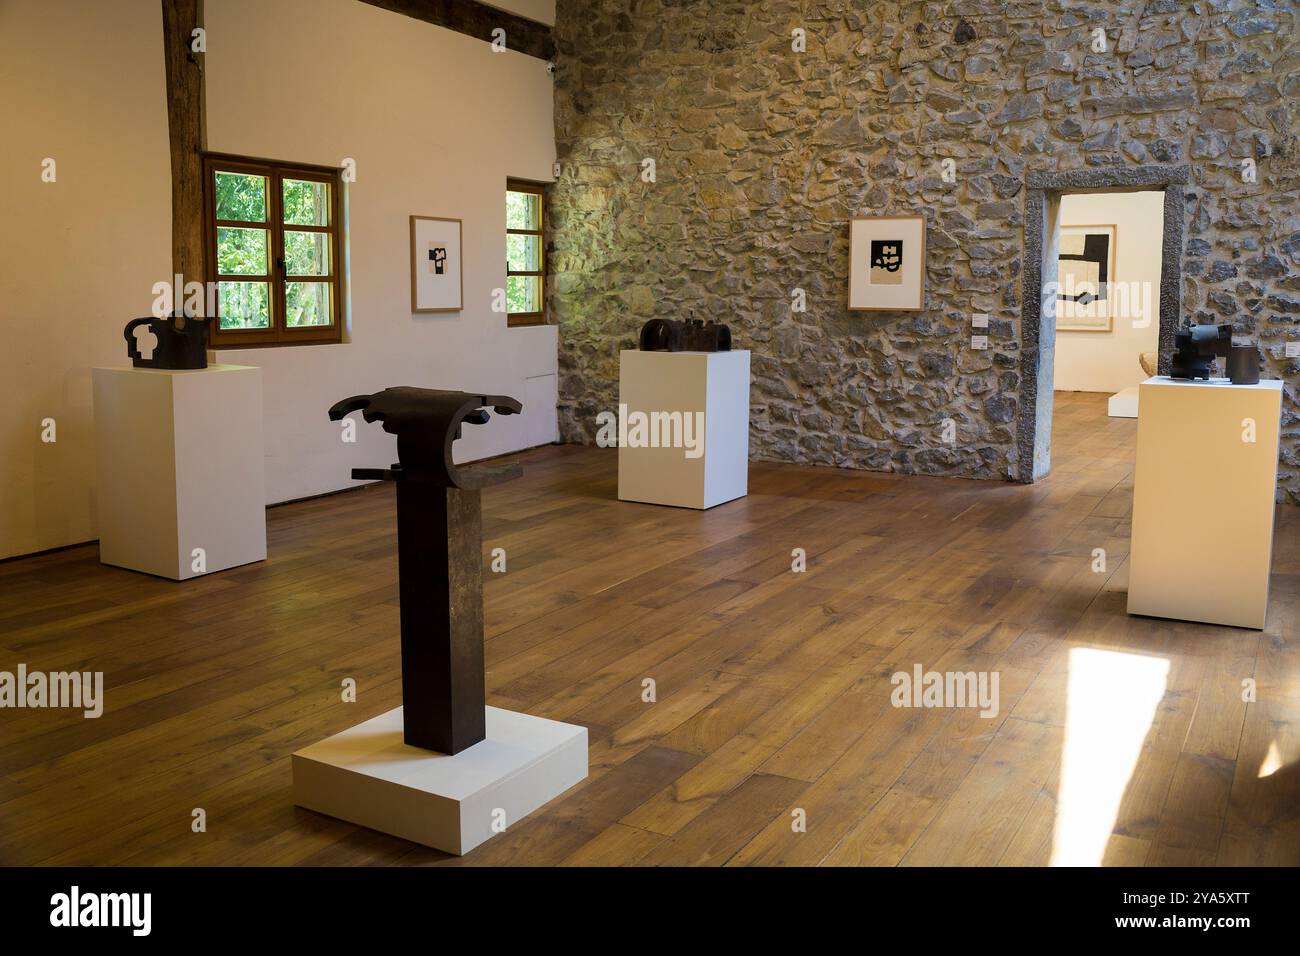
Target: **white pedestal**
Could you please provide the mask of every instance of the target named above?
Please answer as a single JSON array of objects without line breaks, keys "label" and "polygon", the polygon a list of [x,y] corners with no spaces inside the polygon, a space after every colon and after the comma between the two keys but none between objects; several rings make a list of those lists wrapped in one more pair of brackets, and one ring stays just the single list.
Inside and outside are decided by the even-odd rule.
[{"label": "white pedestal", "polygon": [[[618,497],[623,500],[705,509],[747,494],[749,417],[750,355],[748,349],[725,352],[657,352],[627,350],[620,353],[620,431]],[[693,426],[703,414],[703,454],[689,458],[684,447],[667,447],[674,432],[684,436],[686,416],[692,416]],[[635,413],[644,413],[649,424],[640,433],[653,447],[631,447],[638,438]]]},{"label": "white pedestal", "polygon": [[[1193,382],[1158,376],[1141,384],[1128,601],[1128,613],[1261,629],[1265,626],[1272,550],[1282,386],[1276,379],[1237,387],[1222,379]],[[1250,419],[1253,423],[1255,442],[1242,441]]]},{"label": "white pedestal", "polygon": [[585,778],[588,771],[587,728],[491,707],[486,707],[486,739],[452,757],[403,744],[402,708],[394,709],[292,755],[293,793],[296,805],[454,854],[465,854],[497,833],[493,822],[502,818],[507,828]]},{"label": "white pedestal", "polygon": [[[261,370],[255,367],[216,365],[200,370],[164,370],[128,368],[93,368],[94,408],[97,446],[98,523],[101,562],[178,580],[266,559]],[[195,549],[202,549],[202,570],[196,570]]]},{"label": "white pedestal", "polygon": [[1138,386],[1131,386],[1112,395],[1108,400],[1108,417],[1117,417],[1138,418],[1139,399],[1140,395]]}]

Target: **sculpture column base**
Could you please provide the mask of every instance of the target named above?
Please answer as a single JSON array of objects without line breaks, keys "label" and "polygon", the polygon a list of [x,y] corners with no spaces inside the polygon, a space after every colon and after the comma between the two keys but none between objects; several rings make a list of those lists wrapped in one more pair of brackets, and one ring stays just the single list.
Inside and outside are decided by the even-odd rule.
[{"label": "sculpture column base", "polygon": [[499,832],[502,823],[508,828],[585,778],[588,771],[587,730],[583,727],[487,706],[486,711],[486,739],[455,755],[443,755],[403,743],[403,710],[399,707],[292,754],[293,800],[299,806],[454,854],[463,855]]}]

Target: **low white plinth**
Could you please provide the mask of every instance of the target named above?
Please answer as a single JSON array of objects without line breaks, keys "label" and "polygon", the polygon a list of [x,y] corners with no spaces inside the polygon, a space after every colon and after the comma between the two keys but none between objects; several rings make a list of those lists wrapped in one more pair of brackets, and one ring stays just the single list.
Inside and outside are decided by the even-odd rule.
[{"label": "low white plinth", "polygon": [[215,365],[199,370],[161,370],[127,367],[93,368],[100,557],[101,562],[178,580],[266,559],[261,369],[247,366]]},{"label": "low white plinth", "polygon": [[[627,424],[620,437],[618,484],[618,499],[700,509],[706,509],[747,494],[749,417],[750,355],[748,349],[723,352],[658,352],[626,350],[620,354],[620,422]],[[691,416],[692,428],[703,415],[703,453],[691,458],[675,437],[685,437],[686,416]],[[646,427],[637,432],[637,414],[645,415]]]},{"label": "low white plinth", "polygon": [[488,706],[486,710],[486,739],[452,757],[404,744],[402,711],[399,707],[291,755],[294,802],[299,806],[454,854],[465,854],[497,833],[493,822],[502,818],[507,828],[584,779],[588,771],[587,728]]},{"label": "low white plinth", "polygon": [[1108,417],[1114,417],[1137,418],[1139,405],[1139,386],[1131,386],[1116,393],[1108,399]]},{"label": "low white plinth", "polygon": [[1180,381],[1159,375],[1141,384],[1128,598],[1128,613],[1259,629],[1265,626],[1272,550],[1282,386],[1278,380],[1235,386],[1226,380]]}]

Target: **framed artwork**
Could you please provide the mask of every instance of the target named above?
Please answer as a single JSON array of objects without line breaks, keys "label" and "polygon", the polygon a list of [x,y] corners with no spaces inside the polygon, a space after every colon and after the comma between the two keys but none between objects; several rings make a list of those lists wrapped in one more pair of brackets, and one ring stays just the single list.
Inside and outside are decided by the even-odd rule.
[{"label": "framed artwork", "polygon": [[454,312],[462,310],[462,260],[461,249],[462,221],[459,219],[411,215],[410,220],[411,248],[411,287],[412,313]]},{"label": "framed artwork", "polygon": [[1058,268],[1057,331],[1112,332],[1116,297],[1112,285],[1115,281],[1116,225],[1062,225],[1059,238]]},{"label": "framed artwork", "polygon": [[925,221],[923,216],[853,218],[850,225],[849,309],[861,311],[913,311],[923,309],[925,266]]}]

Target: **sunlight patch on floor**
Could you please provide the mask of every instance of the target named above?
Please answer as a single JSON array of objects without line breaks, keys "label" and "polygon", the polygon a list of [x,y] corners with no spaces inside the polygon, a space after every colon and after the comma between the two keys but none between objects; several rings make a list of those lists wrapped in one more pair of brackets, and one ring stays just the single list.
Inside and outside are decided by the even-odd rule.
[{"label": "sunlight patch on floor", "polygon": [[1259,769],[1258,778],[1262,779],[1271,776],[1281,768],[1283,762],[1277,741],[1273,740],[1270,744],[1268,751],[1264,760]]},{"label": "sunlight patch on floor", "polygon": [[1136,765],[1159,703],[1164,694],[1169,663],[1165,658],[1081,647],[1070,650],[1066,720],[1051,861],[1052,866],[1100,866],[1126,789]]}]

